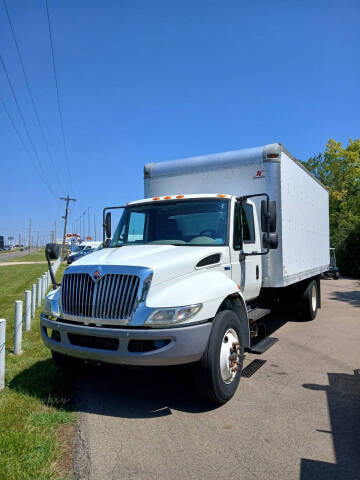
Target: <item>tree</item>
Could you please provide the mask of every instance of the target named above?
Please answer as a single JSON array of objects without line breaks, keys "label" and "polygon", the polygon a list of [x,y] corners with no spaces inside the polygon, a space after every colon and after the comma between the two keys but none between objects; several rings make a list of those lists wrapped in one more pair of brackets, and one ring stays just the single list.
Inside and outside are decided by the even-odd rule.
[{"label": "tree", "polygon": [[[354,263],[360,264],[359,249],[353,249],[354,239],[359,238],[360,226],[360,139],[350,140],[345,149],[340,142],[330,139],[327,144],[325,152],[310,158],[303,163],[308,170],[326,186],[329,192],[330,220],[330,244],[337,250],[340,268],[344,274],[360,274],[350,267]],[[357,253],[354,259],[355,250]]]}]

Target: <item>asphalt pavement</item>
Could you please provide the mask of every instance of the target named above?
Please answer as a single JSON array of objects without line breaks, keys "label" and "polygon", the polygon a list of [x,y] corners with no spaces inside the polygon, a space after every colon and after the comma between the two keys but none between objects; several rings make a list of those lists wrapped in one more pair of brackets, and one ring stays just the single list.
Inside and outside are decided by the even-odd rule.
[{"label": "asphalt pavement", "polygon": [[322,308],[313,322],[300,322],[290,317],[269,319],[268,328],[279,341],[261,356],[248,355],[245,366],[258,357],[267,361],[251,378],[242,378],[237,392],[233,399],[225,405],[215,409],[205,404],[194,394],[188,370],[183,368],[135,369],[124,369],[117,367],[102,367],[89,370],[77,383],[77,408],[81,412],[75,450],[74,474],[76,479],[103,480],[204,479],[279,480],[360,479],[360,280],[322,280]]},{"label": "asphalt pavement", "polygon": [[[24,250],[20,251],[21,250],[18,250],[14,251],[4,252],[0,253],[0,262],[6,262],[11,259],[24,256],[27,255],[29,255],[29,251],[28,250]],[[36,247],[35,247],[31,249],[31,253],[37,252],[40,249]]]}]

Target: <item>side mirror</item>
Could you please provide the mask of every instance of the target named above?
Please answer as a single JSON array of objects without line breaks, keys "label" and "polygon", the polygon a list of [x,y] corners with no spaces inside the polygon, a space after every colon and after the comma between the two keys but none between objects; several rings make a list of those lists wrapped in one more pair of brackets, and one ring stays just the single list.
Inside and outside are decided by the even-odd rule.
[{"label": "side mirror", "polygon": [[276,249],[278,246],[278,234],[276,233],[270,233],[268,237],[267,233],[264,233],[263,236],[262,243],[264,248],[269,249]]},{"label": "side mirror", "polygon": [[104,228],[105,226],[106,239],[111,238],[111,211],[106,214],[105,223]]},{"label": "side mirror", "polygon": [[263,232],[267,232],[267,220],[269,217],[269,232],[272,233],[276,232],[276,201],[273,200],[269,200],[269,210],[267,210],[267,202],[266,200],[262,200],[261,205],[261,228]]}]

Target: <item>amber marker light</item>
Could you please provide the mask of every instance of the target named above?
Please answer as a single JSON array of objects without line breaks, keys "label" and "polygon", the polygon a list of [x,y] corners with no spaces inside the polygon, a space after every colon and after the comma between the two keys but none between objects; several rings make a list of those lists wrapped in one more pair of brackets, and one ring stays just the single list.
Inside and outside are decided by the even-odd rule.
[{"label": "amber marker light", "polygon": [[173,198],[170,196],[164,196],[164,200],[167,200]]},{"label": "amber marker light", "polygon": [[153,197],[153,201],[157,201],[160,200],[160,197]]},{"label": "amber marker light", "polygon": [[224,194],[217,194],[217,197],[224,198],[226,198],[226,195]]},{"label": "amber marker light", "polygon": [[184,195],[177,195],[176,198],[179,199],[184,198]]}]

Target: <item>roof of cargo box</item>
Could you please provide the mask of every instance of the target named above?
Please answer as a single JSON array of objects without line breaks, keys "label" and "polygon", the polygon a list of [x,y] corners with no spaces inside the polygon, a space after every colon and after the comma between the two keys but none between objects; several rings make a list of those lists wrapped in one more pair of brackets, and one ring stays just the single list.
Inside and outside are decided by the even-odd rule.
[{"label": "roof of cargo box", "polygon": [[214,170],[234,167],[240,163],[247,164],[265,161],[279,161],[279,157],[280,153],[284,153],[295,162],[321,185],[325,188],[327,188],[304,167],[302,163],[289,153],[281,143],[274,143],[263,146],[243,149],[213,154],[185,158],[162,162],[146,164],[144,168],[144,178],[168,177],[207,170]]}]

